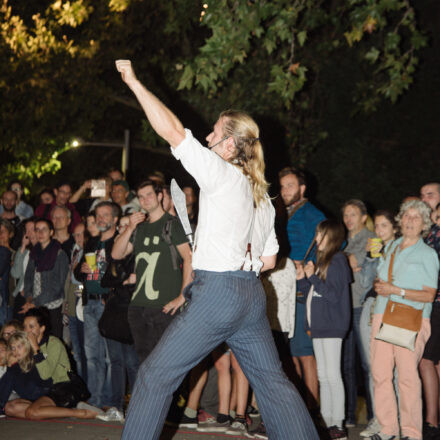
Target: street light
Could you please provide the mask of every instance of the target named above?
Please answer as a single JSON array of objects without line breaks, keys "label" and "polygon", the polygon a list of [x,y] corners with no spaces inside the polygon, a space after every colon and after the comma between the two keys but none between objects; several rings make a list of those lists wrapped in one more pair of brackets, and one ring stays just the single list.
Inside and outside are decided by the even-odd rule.
[{"label": "street light", "polygon": [[130,132],[127,128],[124,132],[124,143],[95,142],[84,141],[78,138],[73,140],[71,144],[72,148],[77,148],[80,146],[95,146],[113,148],[122,148],[122,152],[121,169],[126,177],[129,166],[130,142]]}]

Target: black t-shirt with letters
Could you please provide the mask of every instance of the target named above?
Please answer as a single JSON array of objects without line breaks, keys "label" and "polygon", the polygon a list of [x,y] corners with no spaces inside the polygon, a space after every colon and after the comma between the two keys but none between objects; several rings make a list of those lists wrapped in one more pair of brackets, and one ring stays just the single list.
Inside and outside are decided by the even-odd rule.
[{"label": "black t-shirt with letters", "polygon": [[[163,231],[166,223],[172,216],[166,212],[160,219],[152,223],[147,222],[139,224],[131,239],[134,247],[136,280],[136,287],[133,293],[130,305],[145,307],[161,308],[170,301],[176,298],[180,293],[182,282],[182,271],[180,267],[173,269],[173,263],[169,244],[163,239]],[[175,246],[188,242],[181,224],[177,219],[171,222],[171,243]]]}]

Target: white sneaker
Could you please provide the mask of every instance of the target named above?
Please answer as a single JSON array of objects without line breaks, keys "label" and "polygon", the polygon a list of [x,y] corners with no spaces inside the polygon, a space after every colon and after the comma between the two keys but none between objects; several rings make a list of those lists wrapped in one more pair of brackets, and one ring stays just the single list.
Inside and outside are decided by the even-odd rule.
[{"label": "white sneaker", "polygon": [[224,432],[230,427],[230,423],[229,420],[223,423],[221,423],[217,422],[216,418],[207,418],[204,422],[199,422],[197,427],[197,431],[202,432]]},{"label": "white sneaker", "polygon": [[99,408],[82,401],[81,401],[77,404],[76,408],[79,409],[81,409],[93,411],[97,413],[98,415],[97,417],[101,415],[104,415],[104,411],[103,410]]},{"label": "white sneaker", "polygon": [[375,434],[379,433],[381,429],[381,425],[378,423],[377,418],[372,418],[374,419],[371,419],[367,425],[367,426],[360,434],[361,437],[370,437]]},{"label": "white sneaker", "polygon": [[111,407],[104,413],[106,414],[99,415],[95,418],[105,421],[118,421],[122,423],[125,421],[124,414],[115,407]]},{"label": "white sneaker", "polygon": [[247,427],[246,422],[242,422],[238,420],[234,420],[231,425],[226,431],[225,433],[231,435],[244,435],[247,431]]}]

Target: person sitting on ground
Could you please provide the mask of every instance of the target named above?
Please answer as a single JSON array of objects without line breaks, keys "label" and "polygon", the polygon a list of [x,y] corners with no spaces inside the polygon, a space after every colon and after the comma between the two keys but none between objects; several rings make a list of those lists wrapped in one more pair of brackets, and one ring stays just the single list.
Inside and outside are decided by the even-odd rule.
[{"label": "person sitting on ground", "polygon": [[[2,328],[0,332],[0,338],[5,340],[7,344],[9,340],[12,335],[20,331],[24,330],[23,326],[21,322],[15,319],[8,321]],[[12,366],[13,364],[17,362],[17,361],[14,356],[9,350],[8,352],[8,366]]]},{"label": "person sitting on ground", "polygon": [[[17,417],[18,415],[18,410],[25,403],[30,404],[48,392],[51,384],[50,380],[44,381],[41,379],[35,366],[32,348],[25,332],[20,331],[11,336],[8,342],[8,350],[16,360],[13,365],[8,367],[5,373],[0,380],[0,414]],[[20,397],[12,400],[8,401],[10,394],[15,389]],[[26,417],[23,410],[22,418]]]},{"label": "person sitting on ground", "polygon": [[[3,377],[7,370],[8,365],[7,361],[8,355],[7,357],[8,351],[8,346],[7,341],[2,338],[0,338],[0,380],[2,376]],[[5,417],[5,414],[0,412],[0,418]]]},{"label": "person sitting on ground", "polygon": [[5,374],[8,366],[7,359],[7,348],[8,344],[6,340],[2,338],[0,338],[0,378]]},{"label": "person sitting on ground", "polygon": [[5,323],[2,328],[0,332],[0,338],[1,338],[5,339],[8,343],[9,338],[15,333],[19,331],[23,331],[23,326],[21,322],[17,320],[13,319]]},{"label": "person sitting on ground", "polygon": [[[10,337],[9,346],[17,359],[17,363],[7,370],[6,374],[0,381],[0,408],[4,408],[6,415],[19,418],[28,418],[34,420],[63,417],[94,418],[101,412],[97,409],[82,409],[80,404],[75,408],[80,401],[83,391],[80,386],[69,378],[70,364],[66,350],[61,340],[48,334],[49,324],[47,310],[40,308],[30,310],[25,316],[25,332],[19,332]],[[13,388],[22,397],[5,403],[6,396]]]}]

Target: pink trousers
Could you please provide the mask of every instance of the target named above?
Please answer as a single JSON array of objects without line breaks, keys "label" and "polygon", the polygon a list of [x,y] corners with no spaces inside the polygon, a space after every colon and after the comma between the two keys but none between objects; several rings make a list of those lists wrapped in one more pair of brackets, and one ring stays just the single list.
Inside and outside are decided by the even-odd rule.
[{"label": "pink trousers", "polygon": [[423,354],[425,345],[431,333],[430,322],[429,318],[423,318],[421,329],[417,337],[414,352],[392,344],[374,339],[382,321],[383,314],[375,314],[372,321],[371,342],[370,346],[371,364],[374,387],[375,415],[382,427],[381,431],[388,435],[399,435],[399,424],[397,402],[393,384],[393,370],[396,365],[398,382],[399,398],[400,420],[402,435],[422,440],[422,388],[418,370],[418,365]]}]

